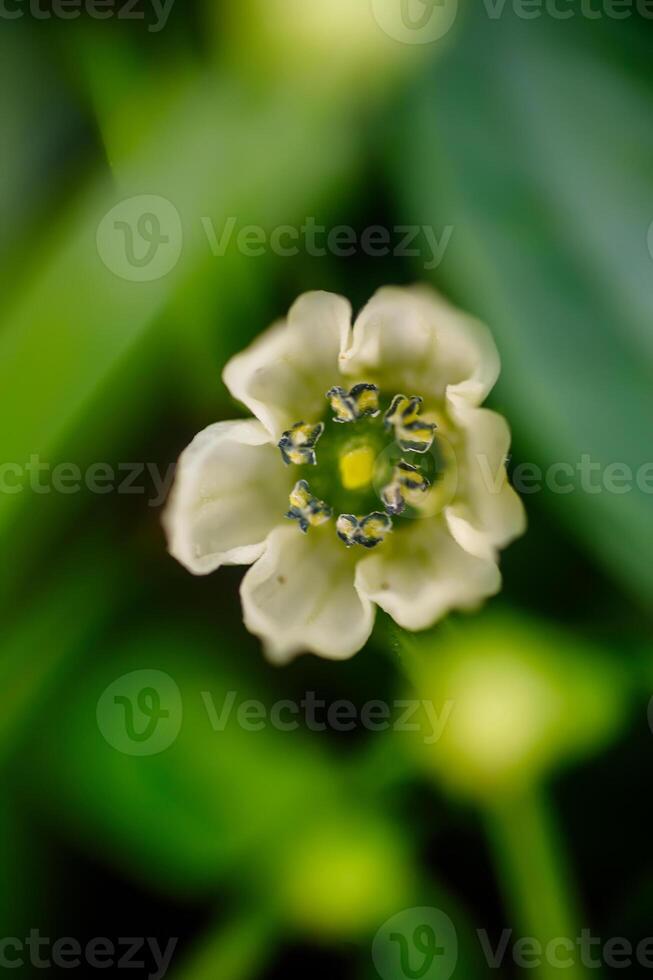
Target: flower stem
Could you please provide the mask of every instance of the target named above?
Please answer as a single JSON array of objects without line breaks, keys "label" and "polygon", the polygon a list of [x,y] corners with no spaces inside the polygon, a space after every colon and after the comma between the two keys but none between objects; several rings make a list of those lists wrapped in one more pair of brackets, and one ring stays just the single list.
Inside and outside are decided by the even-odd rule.
[{"label": "flower stem", "polygon": [[[542,980],[559,980],[563,961],[573,960],[573,964],[563,968],[567,980],[580,980],[588,975],[580,960],[580,955],[576,940],[579,934],[576,908],[559,833],[548,801],[541,788],[530,786],[495,802],[487,811],[490,837],[506,901],[518,934],[512,937],[511,944],[524,937],[535,938],[542,946],[541,964],[532,973]],[[552,948],[547,953],[547,946],[554,938],[567,940],[567,948]]]},{"label": "flower stem", "polygon": [[178,980],[249,980],[261,972],[274,944],[274,936],[277,930],[273,914],[253,911],[236,916],[209,931],[183,964],[178,974]]}]

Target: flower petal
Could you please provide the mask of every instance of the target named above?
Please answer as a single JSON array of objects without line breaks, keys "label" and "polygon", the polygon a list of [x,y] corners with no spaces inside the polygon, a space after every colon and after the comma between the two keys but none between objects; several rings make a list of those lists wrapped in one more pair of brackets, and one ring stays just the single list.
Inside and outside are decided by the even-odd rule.
[{"label": "flower petal", "polygon": [[345,375],[380,381],[387,390],[408,396],[421,395],[428,399],[466,401],[470,404],[480,405],[496,382],[500,368],[498,352],[490,333],[484,325],[451,306],[434,291],[426,287],[401,288],[389,287],[380,290],[362,311],[354,326],[352,347],[341,353],[340,366]]},{"label": "flower petal", "polygon": [[251,564],[261,555],[266,539],[273,527],[283,522],[291,481],[282,464],[278,449],[261,423],[254,420],[219,422],[200,432],[180,457],[173,489],[163,517],[171,554],[194,575],[209,574],[221,565]]},{"label": "flower petal", "polygon": [[276,440],[295,423],[302,421],[309,423],[318,420],[324,412],[326,392],[338,377],[338,354],[349,345],[351,329],[351,306],[344,298],[325,292],[313,292],[302,295],[290,310],[287,320],[267,330],[245,351],[231,359],[224,369],[223,379],[231,394],[251,410]]},{"label": "flower petal", "polygon": [[508,424],[501,415],[486,409],[479,409],[460,403],[454,415],[464,437],[464,454],[461,463],[461,499],[455,501],[445,512],[449,528],[456,541],[469,553],[486,559],[495,559],[497,550],[504,547],[524,532],[526,525],[525,511],[521,500],[508,482],[506,467],[511,438]]},{"label": "flower petal", "polygon": [[332,526],[321,529],[312,529],[306,537],[297,532],[296,527],[278,528],[270,535],[263,555],[244,577],[241,588],[245,624],[250,631],[262,638],[269,660],[284,664],[299,652],[310,651],[327,658],[337,660],[349,658],[364,646],[372,630],[374,619],[374,608],[371,602],[357,593],[354,584],[355,561],[338,540]]},{"label": "flower petal", "polygon": [[406,527],[375,554],[359,562],[356,574],[356,586],[361,594],[366,596],[392,616],[399,626],[414,631],[428,628],[452,609],[472,608],[500,590],[501,580],[499,569],[494,562],[480,559],[467,553],[453,539],[441,519],[415,520],[413,527]]}]

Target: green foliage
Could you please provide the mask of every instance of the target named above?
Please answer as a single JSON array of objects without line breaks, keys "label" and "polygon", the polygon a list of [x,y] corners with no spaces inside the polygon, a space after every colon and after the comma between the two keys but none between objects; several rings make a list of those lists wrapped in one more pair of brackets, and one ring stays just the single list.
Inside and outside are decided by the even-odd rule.
[{"label": "green foliage", "polygon": [[[643,123],[652,88],[645,47],[637,43],[633,25],[596,23],[552,19],[519,20],[506,5],[503,18],[489,22],[482,8],[470,12],[463,42],[451,47],[415,93],[402,136],[414,151],[402,159],[399,195],[417,220],[454,225],[452,245],[441,271],[462,299],[491,324],[500,345],[504,367],[500,391],[514,427],[537,462],[544,468],[563,462],[574,467],[588,454],[598,473],[615,463],[626,463],[635,473],[649,461],[653,371],[651,257],[647,245],[652,181],[653,142]],[[636,485],[626,492],[591,491],[548,495],[548,501],[617,580],[648,602],[653,591],[651,496]]]}]

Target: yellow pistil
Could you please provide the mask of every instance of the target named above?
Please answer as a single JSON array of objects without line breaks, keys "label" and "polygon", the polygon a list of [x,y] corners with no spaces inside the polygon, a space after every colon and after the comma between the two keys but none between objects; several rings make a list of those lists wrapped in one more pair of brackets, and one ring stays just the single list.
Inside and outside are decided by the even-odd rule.
[{"label": "yellow pistil", "polygon": [[342,454],[339,459],[340,476],[343,487],[348,490],[358,490],[366,488],[371,484],[374,472],[375,454],[370,446],[360,446]]}]

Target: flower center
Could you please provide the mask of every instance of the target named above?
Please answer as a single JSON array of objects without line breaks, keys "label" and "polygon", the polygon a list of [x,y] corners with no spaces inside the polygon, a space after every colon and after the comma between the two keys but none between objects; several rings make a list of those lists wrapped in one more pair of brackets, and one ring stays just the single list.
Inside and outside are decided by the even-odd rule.
[{"label": "flower center", "polygon": [[290,508],[286,516],[295,521],[304,533],[334,517],[336,533],[346,546],[360,545],[369,549],[377,547],[393,529],[396,519],[411,512],[424,499],[438,468],[430,451],[434,441],[436,425],[420,417],[422,398],[397,395],[388,402],[385,414],[381,417],[380,392],[374,384],[360,383],[347,392],[341,386],[330,389],[326,396],[331,406],[331,413],[317,423],[300,421],[282,435],[279,446],[284,463],[297,471],[297,480],[290,495]]}]

